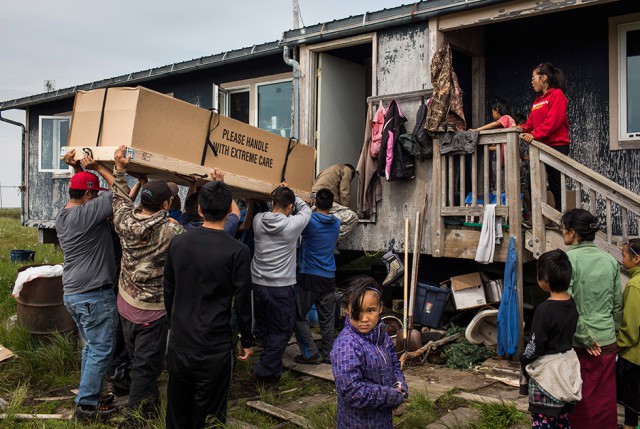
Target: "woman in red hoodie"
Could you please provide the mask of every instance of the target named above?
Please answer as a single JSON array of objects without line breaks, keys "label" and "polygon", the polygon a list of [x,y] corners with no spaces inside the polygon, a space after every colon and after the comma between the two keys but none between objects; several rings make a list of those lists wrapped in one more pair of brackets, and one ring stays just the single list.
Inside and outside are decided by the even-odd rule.
[{"label": "woman in red hoodie", "polygon": [[[540,94],[534,101],[527,121],[521,127],[525,133],[520,137],[529,144],[532,140],[540,141],[565,155],[569,154],[569,127],[567,115],[567,99],[565,95],[566,80],[561,70],[546,62],[535,67],[532,73],[532,85],[535,92]],[[559,171],[547,165],[547,172],[549,187],[554,197],[555,208],[561,211],[561,175]]]}]

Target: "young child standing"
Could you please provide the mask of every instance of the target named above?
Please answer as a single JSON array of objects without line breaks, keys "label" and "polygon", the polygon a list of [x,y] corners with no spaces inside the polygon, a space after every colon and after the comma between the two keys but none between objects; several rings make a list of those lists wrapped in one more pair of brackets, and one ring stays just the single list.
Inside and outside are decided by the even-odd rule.
[{"label": "young child standing", "polygon": [[[491,110],[493,121],[486,124],[476,129],[478,131],[500,128],[511,128],[516,126],[516,122],[511,115],[511,111],[506,100],[500,99],[496,97],[491,105]],[[495,189],[495,181],[497,169],[496,154],[492,153],[490,156],[492,173],[491,172],[492,189]],[[505,156],[504,155],[504,145],[501,149],[500,166],[502,173],[504,173]],[[497,145],[494,144],[488,147],[490,151],[496,151]],[[502,174],[502,180],[501,182],[502,188],[504,191],[504,174]]]},{"label": "young child standing", "polygon": [[521,383],[521,394],[529,394],[529,410],[532,415],[532,427],[537,429],[544,428],[570,428],[567,414],[573,410],[575,402],[581,399],[582,382],[578,358],[572,347],[572,339],[576,329],[578,318],[578,313],[574,299],[567,293],[572,275],[572,267],[567,255],[561,250],[554,250],[541,255],[537,263],[537,280],[540,288],[551,295],[548,299],[537,306],[534,314],[530,339],[521,356],[522,378],[527,384]]},{"label": "young child standing", "polygon": [[337,424],[338,429],[353,428],[388,429],[393,428],[392,411],[408,398],[408,388],[397,357],[395,347],[380,318],[382,307],[380,288],[374,279],[368,276],[359,276],[354,279],[346,295],[347,315],[344,328],[334,342],[330,357],[338,395]]},{"label": "young child standing", "polygon": [[622,264],[631,277],[623,293],[623,316],[622,323],[617,333],[618,359],[616,363],[617,385],[617,401],[625,407],[624,429],[634,429],[638,427],[638,416],[640,412],[640,239],[632,239],[622,247]]}]

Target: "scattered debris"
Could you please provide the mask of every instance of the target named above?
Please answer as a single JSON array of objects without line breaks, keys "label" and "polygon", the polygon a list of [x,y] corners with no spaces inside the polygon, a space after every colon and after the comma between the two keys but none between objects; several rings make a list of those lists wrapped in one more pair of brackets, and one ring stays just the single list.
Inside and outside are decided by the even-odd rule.
[{"label": "scattered debris", "polygon": [[309,427],[309,423],[307,419],[303,417],[283,409],[266,403],[261,401],[248,401],[247,406],[251,407],[292,423],[300,427],[307,428]]},{"label": "scattered debris", "polygon": [[436,341],[429,341],[428,343],[417,350],[412,352],[407,352],[401,356],[401,360],[402,359],[401,363],[403,363],[405,359],[412,359],[420,356],[424,354],[426,355],[421,360],[427,359],[426,358],[431,351],[437,349],[438,347],[456,340],[462,336],[462,332],[459,332],[454,334]]},{"label": "scattered debris", "polygon": [[70,400],[75,398],[77,396],[60,396],[56,397],[49,397],[35,398],[32,400],[37,401],[46,402],[65,401]]}]

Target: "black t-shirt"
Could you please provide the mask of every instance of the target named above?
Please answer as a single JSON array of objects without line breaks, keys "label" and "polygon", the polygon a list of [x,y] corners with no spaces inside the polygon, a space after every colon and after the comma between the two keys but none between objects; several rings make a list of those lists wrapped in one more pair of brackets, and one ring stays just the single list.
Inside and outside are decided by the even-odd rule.
[{"label": "black t-shirt", "polygon": [[564,352],[572,349],[572,339],[576,329],[578,317],[578,313],[574,299],[571,298],[567,300],[547,300],[537,306],[533,318],[531,334],[530,338],[521,357],[521,363],[523,368],[541,356]]},{"label": "black t-shirt", "polygon": [[231,329],[231,308],[235,297],[238,324],[242,339],[242,347],[251,347],[252,339],[250,254],[247,246],[232,237],[225,231],[200,227],[177,236],[171,242],[164,271],[164,298],[171,331],[169,347],[182,352],[217,353],[228,350],[232,346]]}]

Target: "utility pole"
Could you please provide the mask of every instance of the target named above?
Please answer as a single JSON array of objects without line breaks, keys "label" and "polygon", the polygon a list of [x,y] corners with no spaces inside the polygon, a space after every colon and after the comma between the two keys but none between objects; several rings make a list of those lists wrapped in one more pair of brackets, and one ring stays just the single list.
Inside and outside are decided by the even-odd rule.
[{"label": "utility pole", "polygon": [[298,0],[293,0],[293,29],[297,29],[300,27],[299,24],[299,20],[300,16],[299,11],[299,4]]}]

